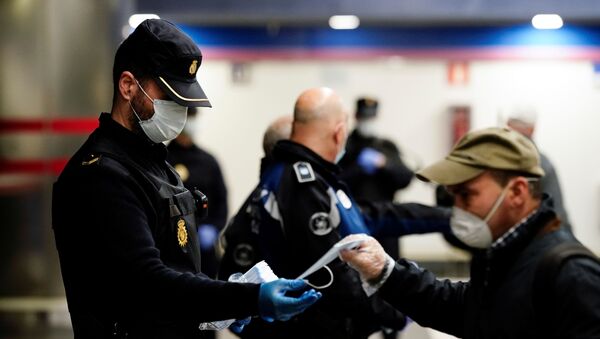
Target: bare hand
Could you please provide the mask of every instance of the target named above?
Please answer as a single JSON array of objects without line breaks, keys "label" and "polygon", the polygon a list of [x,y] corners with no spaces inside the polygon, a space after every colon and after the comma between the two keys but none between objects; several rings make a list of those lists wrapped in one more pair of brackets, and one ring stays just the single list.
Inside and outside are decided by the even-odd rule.
[{"label": "bare hand", "polygon": [[381,245],[373,238],[364,234],[355,234],[344,237],[343,241],[364,240],[357,248],[340,251],[340,258],[360,273],[363,280],[367,281],[371,281],[379,277],[382,273],[387,259],[387,255]]}]

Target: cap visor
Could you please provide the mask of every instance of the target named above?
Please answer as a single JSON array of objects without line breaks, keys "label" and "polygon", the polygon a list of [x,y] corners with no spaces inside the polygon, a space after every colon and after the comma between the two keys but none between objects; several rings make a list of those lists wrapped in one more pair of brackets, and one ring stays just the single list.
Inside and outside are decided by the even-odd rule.
[{"label": "cap visor", "polygon": [[171,99],[181,105],[189,107],[212,107],[207,97],[197,81],[191,83],[164,78],[159,76],[156,81],[162,89],[168,94]]},{"label": "cap visor", "polygon": [[446,186],[459,184],[472,179],[484,172],[484,169],[466,165],[456,162],[444,159],[416,173],[417,178],[423,181],[430,182],[434,182]]}]

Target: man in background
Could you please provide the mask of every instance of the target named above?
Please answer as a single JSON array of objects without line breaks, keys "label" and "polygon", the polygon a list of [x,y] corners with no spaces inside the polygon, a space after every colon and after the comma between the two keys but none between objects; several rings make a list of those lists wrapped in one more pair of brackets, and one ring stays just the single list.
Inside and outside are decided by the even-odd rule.
[{"label": "man in background", "polygon": [[181,134],[168,145],[168,162],[172,164],[182,180],[185,187],[190,190],[197,188],[207,196],[209,204],[208,214],[198,227],[198,236],[202,258],[201,265],[202,272],[213,279],[217,276],[218,260],[215,248],[219,232],[223,229],[227,219],[228,208],[227,201],[227,192],[221,169],[215,157],[194,143],[193,137],[197,134],[199,123],[197,109],[189,110],[186,124]]},{"label": "man in background", "polygon": [[[555,211],[563,223],[563,227],[572,232],[572,227],[568,217],[563,201],[562,192],[557,173],[552,163],[546,155],[540,151],[541,166],[546,175],[540,179],[542,191],[548,194],[553,198]],[[511,110],[507,118],[507,126],[512,129],[522,134],[532,141],[535,129],[537,118],[537,113],[533,107],[518,107]]]},{"label": "man in background", "polygon": [[[253,231],[258,256],[254,260],[264,259],[279,277],[297,277],[326,252],[344,235],[355,233],[384,234],[390,231],[395,238],[403,234],[424,233],[448,229],[448,214],[444,211],[416,204],[371,204],[358,207],[344,182],[339,178],[340,168],[336,165],[343,154],[347,137],[347,127],[348,115],[338,95],[330,88],[313,88],[302,92],[295,104],[290,140],[279,140],[272,151],[273,161],[262,173],[261,181],[252,195],[250,214],[243,212],[250,224],[246,227]],[[308,277],[309,282],[322,289],[323,299],[314,311],[304,316],[294,318],[291,323],[266,327],[256,321],[241,334],[245,338],[345,338],[362,339],[379,330],[381,326],[403,328],[405,320],[404,316],[374,296],[369,299],[364,293],[357,275],[340,261],[334,261]]]}]

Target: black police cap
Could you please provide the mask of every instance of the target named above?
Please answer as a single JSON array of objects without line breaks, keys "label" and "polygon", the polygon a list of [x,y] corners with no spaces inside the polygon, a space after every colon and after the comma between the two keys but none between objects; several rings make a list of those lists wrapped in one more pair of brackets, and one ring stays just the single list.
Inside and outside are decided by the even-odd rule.
[{"label": "black police cap", "polygon": [[356,118],[359,119],[375,117],[377,115],[378,101],[372,98],[368,98],[364,97],[357,100],[356,107]]},{"label": "black police cap", "polygon": [[161,88],[175,102],[188,107],[212,107],[206,95],[197,80],[196,73],[202,61],[202,55],[200,50],[193,40],[170,22],[160,19],[149,19],[144,21],[122,42],[116,54],[126,58],[131,58],[137,66],[141,67],[153,77]]}]

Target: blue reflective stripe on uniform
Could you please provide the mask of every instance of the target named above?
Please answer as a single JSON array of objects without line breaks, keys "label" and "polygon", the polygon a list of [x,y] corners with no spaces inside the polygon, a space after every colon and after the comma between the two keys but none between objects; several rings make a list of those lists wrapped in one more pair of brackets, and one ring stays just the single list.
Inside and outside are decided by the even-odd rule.
[{"label": "blue reflective stripe on uniform", "polygon": [[340,216],[341,222],[339,229],[339,232],[342,237],[348,235],[361,233],[370,234],[369,230],[366,225],[363,217],[354,200],[351,197],[352,206],[347,210],[337,198],[336,206]]},{"label": "blue reflective stripe on uniform", "polygon": [[445,218],[435,219],[430,218],[426,219],[402,218],[403,219],[393,218],[381,218],[375,221],[367,216],[364,216],[365,224],[374,236],[397,237],[413,234],[442,233],[450,232],[449,219]]}]

